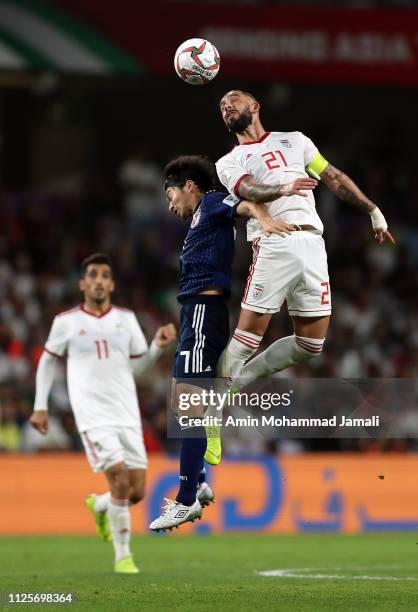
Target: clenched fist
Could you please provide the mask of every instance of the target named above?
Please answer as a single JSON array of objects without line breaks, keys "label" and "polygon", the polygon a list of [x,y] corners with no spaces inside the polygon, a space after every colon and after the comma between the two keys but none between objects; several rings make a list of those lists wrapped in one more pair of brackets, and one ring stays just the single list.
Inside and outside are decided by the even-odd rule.
[{"label": "clenched fist", "polygon": [[38,431],[42,434],[46,435],[48,431],[48,414],[46,410],[40,410],[32,413],[30,420],[31,425]]},{"label": "clenched fist", "polygon": [[170,323],[163,326],[159,327],[154,337],[154,341],[159,348],[164,348],[168,346],[172,343],[177,339],[177,332],[175,327],[173,323]]}]

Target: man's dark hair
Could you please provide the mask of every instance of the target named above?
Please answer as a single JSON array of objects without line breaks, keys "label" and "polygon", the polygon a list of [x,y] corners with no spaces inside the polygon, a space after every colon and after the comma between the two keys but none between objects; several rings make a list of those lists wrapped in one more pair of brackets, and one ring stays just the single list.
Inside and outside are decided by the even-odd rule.
[{"label": "man's dark hair", "polygon": [[203,193],[215,189],[215,167],[212,161],[205,156],[191,155],[189,156],[181,156],[173,160],[167,164],[164,170],[164,175],[165,181],[164,188],[173,187],[183,187],[187,180],[192,180]]},{"label": "man's dark hair", "polygon": [[92,264],[105,264],[109,266],[112,271],[112,264],[111,260],[109,256],[103,253],[94,253],[86,258],[82,261],[81,266],[82,276],[84,277],[87,271],[88,266]]}]

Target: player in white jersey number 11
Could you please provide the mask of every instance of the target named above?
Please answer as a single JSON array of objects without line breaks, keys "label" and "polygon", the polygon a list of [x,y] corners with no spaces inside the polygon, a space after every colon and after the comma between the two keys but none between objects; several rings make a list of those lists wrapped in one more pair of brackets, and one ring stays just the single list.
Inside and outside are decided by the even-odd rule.
[{"label": "player in white jersey number 11", "polygon": [[114,284],[111,263],[106,255],[97,253],[83,261],[80,285],[84,300],[82,304],[55,317],[37,372],[35,405],[31,420],[32,426],[45,436],[48,431],[48,397],[53,383],[55,366],[58,358],[67,356],[67,382],[71,405],[89,463],[95,472],[104,472],[109,485],[109,491],[101,495],[88,495],[86,505],[94,517],[98,534],[106,541],[113,541],[115,552],[115,572],[130,574],[138,572],[130,551],[131,520],[129,506],[140,501],[144,497],[147,460],[144,444],[134,376],[140,376],[153,365],[158,357],[176,338],[176,329],[171,323],[158,329],[149,348],[134,313],[130,310],[113,306],[111,300]]},{"label": "player in white jersey number 11", "polygon": [[[253,95],[239,90],[232,90],[223,96],[220,105],[221,116],[229,131],[235,134],[237,141],[235,148],[219,160],[216,165],[219,178],[228,191],[255,203],[264,203],[273,219],[282,221],[282,236],[264,236],[256,220],[247,223],[248,240],[252,240],[254,254],[242,300],[242,308],[237,328],[219,362],[218,373],[233,379],[241,376],[246,382],[269,375],[319,355],[322,350],[331,315],[331,300],[326,251],[322,236],[323,224],[316,210],[313,192],[308,190],[289,195],[289,183],[311,176],[322,181],[340,198],[370,215],[374,234],[379,244],[394,241],[382,212],[357,186],[349,177],[326,161],[311,140],[300,132],[267,132],[260,122],[260,105]],[[252,360],[248,361],[256,353],[273,314],[279,311],[285,299],[294,324],[294,335],[279,339]]]}]

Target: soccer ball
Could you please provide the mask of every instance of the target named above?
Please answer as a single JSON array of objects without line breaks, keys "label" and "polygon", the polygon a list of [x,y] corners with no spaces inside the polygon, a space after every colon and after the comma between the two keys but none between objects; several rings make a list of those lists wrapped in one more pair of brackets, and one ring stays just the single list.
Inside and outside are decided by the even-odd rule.
[{"label": "soccer ball", "polygon": [[175,54],[174,61],[175,69],[179,77],[187,83],[193,85],[200,85],[205,84],[214,79],[218,72],[220,67],[220,58],[216,47],[206,40],[198,38],[193,38],[182,43],[178,48]]}]

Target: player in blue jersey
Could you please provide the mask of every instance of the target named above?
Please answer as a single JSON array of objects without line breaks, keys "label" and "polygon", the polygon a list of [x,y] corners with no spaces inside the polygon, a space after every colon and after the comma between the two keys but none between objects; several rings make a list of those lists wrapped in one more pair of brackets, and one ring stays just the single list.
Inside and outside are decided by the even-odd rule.
[{"label": "player in blue jersey", "polygon": [[[215,191],[215,165],[203,156],[182,156],[170,162],[165,169],[165,189],[170,211],[185,219],[192,218],[180,259],[181,275],[178,299],[181,305],[179,341],[175,358],[173,377],[173,402],[177,407],[179,397],[191,397],[202,392],[207,380],[216,377],[217,362],[229,339],[229,317],[227,301],[230,292],[232,263],[234,254],[234,216],[240,215],[257,219],[265,232],[283,235],[292,231],[287,223],[280,220],[272,221],[264,205],[244,201],[235,196]],[[212,502],[214,498],[212,490],[205,481],[204,458],[207,444],[205,427],[195,422],[204,415],[205,406],[203,400],[195,405],[189,405],[186,415],[190,420],[182,442],[180,461],[180,487],[175,501],[167,499],[162,514],[150,524],[150,529],[155,531],[176,528],[181,524],[201,517],[202,507]],[[290,183],[287,187],[288,194],[300,193],[313,188],[317,183],[311,179],[305,178]],[[184,415],[179,421],[184,425]]]}]

